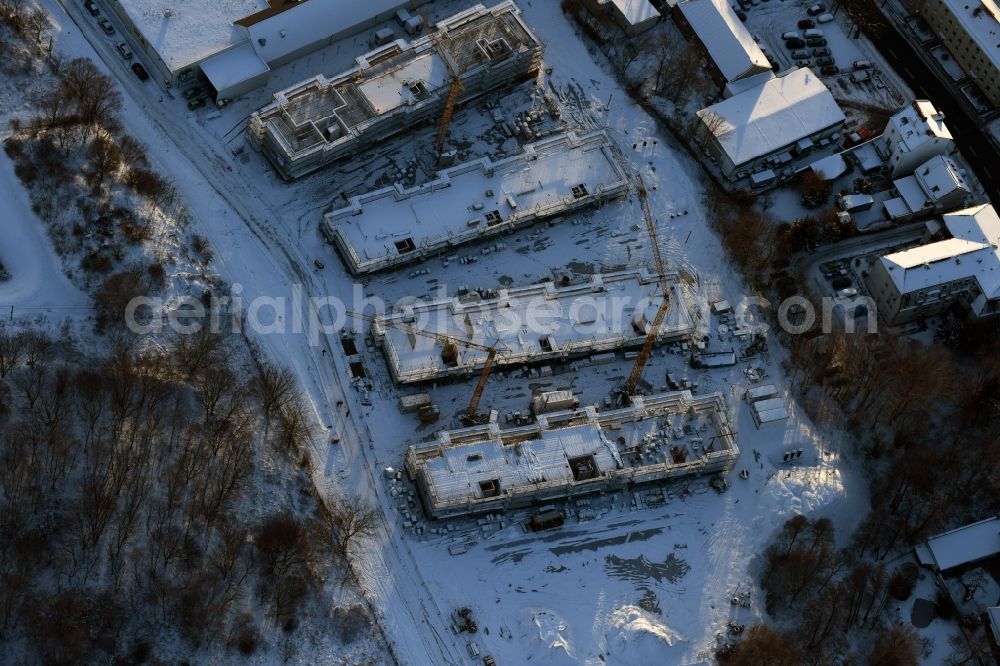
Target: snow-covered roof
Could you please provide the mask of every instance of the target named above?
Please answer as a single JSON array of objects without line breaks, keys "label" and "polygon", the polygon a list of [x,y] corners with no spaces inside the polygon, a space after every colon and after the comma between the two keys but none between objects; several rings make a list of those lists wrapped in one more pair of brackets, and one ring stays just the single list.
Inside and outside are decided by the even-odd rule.
[{"label": "snow-covered roof", "polygon": [[362,25],[401,6],[408,6],[406,0],[308,0],[296,4],[285,10],[277,12],[248,26],[251,42],[263,60],[270,63],[331,36],[353,31]]},{"label": "snow-covered roof", "polygon": [[970,193],[970,188],[964,172],[951,157],[939,155],[932,158],[918,168],[913,174],[922,188],[932,200],[938,200],[958,190],[962,190],[966,193]]},{"label": "snow-covered roof", "polygon": [[826,180],[833,180],[838,178],[846,172],[848,167],[842,155],[838,152],[815,161],[810,164],[810,168],[816,173],[821,175]]},{"label": "snow-covered roof", "polygon": [[243,43],[208,58],[200,64],[202,71],[212,84],[216,91],[223,95],[230,88],[250,79],[267,73],[270,69],[266,63],[262,61],[249,43]]},{"label": "snow-covered roof", "polygon": [[489,235],[530,220],[559,213],[624,192],[627,187],[627,178],[611,151],[609,139],[603,131],[579,136],[571,133],[553,136],[525,147],[524,153],[496,161],[484,158],[445,169],[435,180],[410,189],[397,185],[352,198],[348,206],[327,214],[325,224],[345,251],[356,272],[376,270],[398,262],[409,261],[442,242],[452,246]]},{"label": "snow-covered roof", "polygon": [[926,100],[917,100],[891,116],[889,123],[898,135],[904,151],[911,152],[927,142],[938,138],[952,140],[952,135],[944,120],[944,115],[935,108],[932,103]]},{"label": "snow-covered roof", "polygon": [[1000,517],[992,517],[927,539],[927,544],[938,570],[944,571],[1000,554]]},{"label": "snow-covered roof", "polygon": [[[495,298],[452,298],[419,302],[385,318],[390,323],[377,325],[376,332],[393,375],[399,383],[435,380],[450,375],[461,375],[483,366],[487,355],[484,350],[462,347],[462,340],[481,346],[489,346],[499,341],[501,351],[494,362],[498,365],[517,365],[546,359],[600,352],[641,344],[661,302],[663,288],[659,279],[638,270],[593,275],[589,282],[557,288],[552,282],[501,290]],[[660,334],[664,339],[681,338],[695,329],[677,274],[667,274],[666,282],[672,306],[661,326]],[[414,326],[421,330],[447,336],[459,342],[457,364],[449,365],[442,359],[443,343],[435,338],[413,334],[391,322]]]},{"label": "snow-covered roof", "polygon": [[[729,98],[697,112],[704,122],[709,117],[708,123],[720,144],[734,164],[738,166],[787,147],[801,139],[844,122],[845,116],[824,83],[809,68],[799,68],[782,77],[771,79],[759,87]],[[716,117],[722,119],[716,123],[710,120]]]},{"label": "snow-covered roof", "polygon": [[647,21],[655,19],[659,17],[659,13],[649,0],[610,0],[611,3],[630,25],[639,25]]},{"label": "snow-covered roof", "polygon": [[967,278],[975,278],[986,298],[1000,297],[1000,254],[997,249],[1000,242],[1000,219],[992,205],[982,204],[977,206],[945,215],[943,221],[952,238],[886,255],[880,259],[900,293],[909,293]]},{"label": "snow-covered roof", "polygon": [[703,44],[723,76],[728,81],[733,81],[755,73],[761,68],[769,70],[771,66],[765,55],[726,0],[689,0],[679,4],[678,7],[695,33]]},{"label": "snow-covered roof", "polygon": [[176,72],[190,65],[239,43],[246,41],[247,33],[243,28],[233,25],[235,21],[268,7],[266,0],[214,0],[207,2],[200,0],[117,0],[119,5],[145,40],[150,44],[170,70]]},{"label": "snow-covered roof", "polygon": [[966,33],[975,41],[990,60],[995,69],[1000,69],[1000,8],[994,0],[941,0],[956,17]]}]

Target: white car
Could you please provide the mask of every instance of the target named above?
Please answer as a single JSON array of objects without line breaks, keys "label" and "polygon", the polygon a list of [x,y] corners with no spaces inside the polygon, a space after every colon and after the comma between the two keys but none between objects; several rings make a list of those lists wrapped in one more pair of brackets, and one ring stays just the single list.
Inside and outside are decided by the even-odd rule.
[{"label": "white car", "polygon": [[800,33],[796,31],[788,31],[781,34],[781,38],[784,40],[795,39],[801,39],[802,37]]},{"label": "white car", "polygon": [[844,289],[839,290],[835,293],[837,298],[850,298],[858,295],[858,290],[853,287],[849,287]]},{"label": "white car", "polygon": [[834,16],[829,13],[825,13],[820,15],[816,18],[817,23],[821,24],[830,22],[834,20]]},{"label": "white car", "polygon": [[116,45],[117,50],[123,59],[128,60],[133,59],[133,53],[129,46],[125,42],[121,42]]}]

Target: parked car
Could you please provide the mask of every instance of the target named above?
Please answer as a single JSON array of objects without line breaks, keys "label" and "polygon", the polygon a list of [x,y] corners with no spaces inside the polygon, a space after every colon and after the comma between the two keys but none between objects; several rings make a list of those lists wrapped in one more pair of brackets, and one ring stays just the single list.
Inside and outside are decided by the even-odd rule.
[{"label": "parked car", "polygon": [[794,60],[794,64],[798,67],[806,67],[810,66],[811,62],[807,57],[803,59],[798,59]]},{"label": "parked car", "polygon": [[205,101],[206,100],[199,98],[189,100],[187,106],[192,111],[205,106]]},{"label": "parked car", "polygon": [[839,277],[847,274],[847,269],[843,267],[839,267],[827,271],[824,273],[824,277],[829,280],[832,280]]},{"label": "parked car", "polygon": [[818,29],[808,29],[810,30],[805,30],[803,34],[806,39],[813,38],[820,38],[824,37],[823,31]]},{"label": "parked car", "polygon": [[804,50],[796,50],[791,52],[791,57],[796,60],[803,59],[809,59],[809,53]]},{"label": "parked car", "polygon": [[737,10],[736,13],[737,16],[741,22],[746,22],[747,18],[748,18],[746,13],[741,10]]},{"label": "parked car", "polygon": [[197,97],[201,95],[203,91],[200,87],[195,86],[187,89],[183,93],[184,98],[189,100],[193,98]]},{"label": "parked car", "polygon": [[822,67],[822,66],[835,65],[835,60],[831,57],[820,57],[816,59],[816,64]]},{"label": "parked car", "polygon": [[832,288],[836,290],[840,290],[845,289],[851,286],[851,279],[845,276],[835,278],[832,282]]},{"label": "parked car", "polygon": [[802,48],[806,45],[803,39],[796,38],[788,39],[785,43],[786,48],[790,50]]},{"label": "parked car", "polygon": [[830,22],[834,20],[834,16],[829,13],[825,13],[820,15],[816,19],[818,23],[822,24]]},{"label": "parked car", "polygon": [[807,45],[811,47],[822,47],[827,46],[827,39],[820,37],[813,37],[806,40]]},{"label": "parked car", "polygon": [[136,76],[139,80],[144,82],[149,80],[150,77],[148,73],[141,63],[136,62],[131,65],[131,69]]},{"label": "parked car", "polygon": [[848,298],[853,297],[858,295],[858,290],[853,287],[849,287],[836,291],[836,298]]},{"label": "parked car", "polygon": [[133,58],[133,53],[131,49],[127,43],[121,42],[116,45],[116,49],[124,60],[129,60]]},{"label": "parked car", "polygon": [[814,17],[824,13],[826,9],[825,5],[821,3],[818,3],[813,5],[807,9],[807,14],[812,17]]},{"label": "parked car", "polygon": [[821,67],[821,74],[824,75],[830,76],[838,74],[840,70],[837,66],[833,65],[826,65]]},{"label": "parked car", "polygon": [[809,19],[805,19],[798,21],[797,26],[800,29],[807,29],[814,28],[816,24],[813,20]]},{"label": "parked car", "polygon": [[812,50],[812,55],[816,57],[826,57],[831,55],[831,52],[829,48],[816,48]]},{"label": "parked car", "polygon": [[856,70],[861,70],[868,69],[872,66],[870,62],[866,60],[859,60],[854,62],[852,66]]},{"label": "parked car", "polygon": [[115,33],[115,29],[108,19],[103,18],[98,21],[98,24],[107,35],[111,35]]},{"label": "parked car", "polygon": [[801,33],[794,31],[787,31],[782,33],[781,37],[785,40],[797,39],[801,39],[802,36]]},{"label": "parked car", "polygon": [[85,8],[92,16],[96,16],[100,13],[98,8],[94,0],[87,0],[83,3]]}]

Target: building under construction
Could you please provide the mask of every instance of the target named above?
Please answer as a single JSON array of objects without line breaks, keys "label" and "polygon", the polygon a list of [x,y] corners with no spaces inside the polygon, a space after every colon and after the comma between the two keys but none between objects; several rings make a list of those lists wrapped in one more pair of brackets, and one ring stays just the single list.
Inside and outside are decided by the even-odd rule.
[{"label": "building under construction", "polygon": [[540,415],[536,423],[504,430],[494,423],[438,433],[436,441],[410,446],[406,458],[406,471],[416,484],[427,514],[434,519],[525,507],[602,491],[612,491],[643,483],[673,479],[684,476],[727,472],[737,460],[739,450],[722,394],[716,393],[694,397],[688,390],[669,393],[634,398],[632,406],[599,412],[593,407]]},{"label": "building under construction", "polygon": [[[437,122],[445,110],[491,91],[534,77],[541,63],[542,45],[526,26],[513,2],[506,1],[490,9],[478,5],[434,24],[426,35],[411,42],[399,39],[358,57],[354,68],[330,79],[321,74],[274,94],[274,101],[251,115],[248,134],[252,146],[265,154],[284,178],[294,179],[338,159],[354,154],[421,122]],[[448,102],[456,75],[459,82],[455,98]]]},{"label": "building under construction", "polygon": [[409,189],[396,185],[353,197],[348,205],[325,215],[320,228],[326,238],[335,245],[347,268],[354,274],[370,273],[421,260],[441,252],[625,194],[629,188],[627,176],[613,154],[609,137],[602,130],[579,136],[572,133],[555,135],[525,146],[520,154],[494,161],[486,157],[441,170],[435,180]]},{"label": "building under construction", "polygon": [[[488,357],[487,347],[496,346],[495,367],[555,361],[643,345],[666,289],[671,306],[659,330],[659,342],[687,338],[696,328],[685,294],[679,275],[669,272],[662,281],[639,269],[620,272],[594,275],[583,284],[559,286],[552,282],[501,290],[486,298],[475,292],[459,297],[419,302],[373,321],[372,333],[382,350],[396,383],[405,384],[468,376],[482,369]],[[414,330],[429,332],[435,336],[417,334]]]}]

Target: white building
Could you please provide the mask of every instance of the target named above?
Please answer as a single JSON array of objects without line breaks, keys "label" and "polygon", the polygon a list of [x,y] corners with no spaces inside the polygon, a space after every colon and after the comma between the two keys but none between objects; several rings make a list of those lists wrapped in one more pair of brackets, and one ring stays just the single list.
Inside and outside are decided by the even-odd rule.
[{"label": "white building", "polygon": [[579,136],[571,133],[556,135],[525,146],[522,153],[496,161],[484,158],[445,169],[432,181],[407,190],[397,185],[350,198],[348,205],[326,215],[321,223],[322,234],[335,245],[349,270],[356,274],[368,273],[418,261],[469,242],[480,240],[624,194],[628,187],[628,179],[611,150],[610,139],[602,130]]},{"label": "white building", "polygon": [[835,140],[846,118],[824,83],[809,68],[800,68],[780,77],[772,79],[757,87],[735,95],[697,112],[700,123],[699,134],[703,139],[705,150],[714,158],[725,175],[738,178],[785,165],[793,161],[793,153],[806,154],[815,145],[826,145]]},{"label": "white building", "polygon": [[918,100],[891,116],[882,136],[875,140],[875,145],[882,158],[889,163],[893,177],[914,172],[922,164],[937,155],[948,155],[955,149],[952,135],[944,121],[944,115],[940,112],[927,100]]},{"label": "white building", "polygon": [[[587,283],[558,287],[552,282],[499,290],[494,297],[484,298],[475,293],[462,297],[420,301],[379,319],[372,326],[373,337],[380,345],[393,378],[399,383],[434,381],[450,377],[465,377],[481,371],[488,354],[480,349],[462,347],[462,341],[488,347],[496,343],[499,351],[494,363],[499,367],[558,361],[642,345],[663,298],[663,286],[659,279],[637,270],[593,275]],[[695,331],[695,325],[678,274],[667,274],[666,287],[671,306],[659,330],[659,341],[687,338]],[[435,338],[411,333],[394,323],[450,337],[455,340],[457,349],[445,350],[443,342]]]},{"label": "white building", "polygon": [[990,316],[1000,311],[1000,218],[991,204],[981,205],[944,215],[942,219],[948,238],[881,257],[872,264],[867,280],[869,290],[877,305],[879,316],[888,323],[895,324],[935,314],[956,302],[964,303],[976,317]]},{"label": "white building", "polygon": [[722,85],[763,74],[770,75],[771,66],[764,53],[726,0],[687,0],[676,5],[674,15],[681,29],[698,40],[706,53],[714,76]]},{"label": "white building", "polygon": [[581,4],[594,16],[600,18],[608,18],[616,23],[626,34],[633,35],[640,33],[648,29],[660,19],[660,13],[649,0],[580,0]]},{"label": "white building", "polygon": [[363,2],[348,0],[216,0],[209,2],[179,2],[175,0],[107,0],[129,30],[159,76],[173,86],[193,78],[200,69],[215,88],[217,99],[231,98],[263,85],[271,69],[311,51],[369,28],[392,17],[398,8],[409,6],[407,0],[370,0]]},{"label": "white building", "polygon": [[924,544],[916,548],[917,559],[922,565],[930,567],[936,571],[943,572],[963,566],[972,564],[1000,554],[1000,517],[996,516],[928,538]]},{"label": "white building", "polygon": [[918,167],[913,174],[893,181],[893,187],[899,195],[884,202],[886,212],[892,220],[901,221],[913,218],[919,215],[936,211],[945,211],[960,208],[968,204],[972,191],[965,172],[952,157],[937,155]]},{"label": "white building", "polygon": [[439,433],[435,441],[409,447],[405,469],[415,482],[426,513],[434,519],[494,511],[508,510],[604,491],[613,491],[642,483],[729,471],[740,453],[721,393],[693,396],[687,391],[670,393],[636,398],[630,407],[600,412],[591,407],[540,415],[534,424],[503,430],[495,423]]},{"label": "white building", "polygon": [[431,30],[437,37],[424,36],[409,43],[402,38],[356,58],[354,67],[331,78],[319,74],[274,94],[273,101],[250,116],[247,137],[254,148],[262,151],[285,179],[297,178],[329,163],[365,149],[420,123],[439,121],[452,88],[452,72],[457,72],[462,86],[456,101],[460,105],[488,92],[534,78],[540,66],[542,46],[523,21],[517,7],[509,0],[488,9],[480,4],[438,22]]}]

